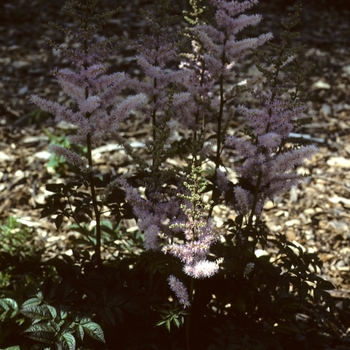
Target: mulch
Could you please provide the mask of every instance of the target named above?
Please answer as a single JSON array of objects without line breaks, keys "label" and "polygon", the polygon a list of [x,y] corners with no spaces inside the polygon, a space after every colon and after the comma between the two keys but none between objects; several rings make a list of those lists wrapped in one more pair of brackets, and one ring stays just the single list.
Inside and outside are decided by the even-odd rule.
[{"label": "mulch", "polygon": [[[299,168],[298,172],[310,175],[301,185],[266,205],[265,218],[271,231],[286,233],[288,239],[299,244],[308,251],[317,253],[324,263],[324,269],[319,273],[337,287],[330,293],[340,301],[350,297],[350,231],[349,224],[350,212],[350,58],[350,11],[341,8],[342,2],[338,0],[339,7],[305,6],[303,20],[298,28],[301,34],[300,43],[305,45],[304,60],[315,66],[308,78],[307,114],[313,121],[299,130],[302,135],[312,137],[319,150],[310,162]],[[56,124],[51,116],[41,112],[29,102],[29,96],[33,93],[61,103],[65,99],[50,72],[54,68],[66,67],[67,63],[44,42],[42,35],[58,42],[64,41],[64,36],[49,25],[47,21],[66,22],[65,18],[59,11],[64,1],[16,0],[4,2],[0,24],[0,220],[4,221],[10,215],[18,217],[21,223],[33,229],[37,242],[50,248],[54,253],[67,251],[68,247],[66,230],[56,231],[54,224],[48,219],[39,219],[41,213],[35,209],[37,203],[43,202],[46,195],[45,184],[65,181],[46,166],[50,156],[46,149],[53,134],[64,134],[64,128]],[[117,5],[122,7],[120,14],[107,25],[104,35],[126,35],[135,39],[144,29],[144,24],[139,18],[138,8],[146,5],[146,1],[119,1]],[[279,23],[292,8],[277,1],[263,2],[254,9],[265,16],[261,26],[251,29],[251,35],[268,31],[279,32]],[[122,162],[124,166],[130,166],[130,161],[116,151],[107,152],[114,147],[110,144],[108,148],[96,153],[96,160],[104,173],[113,169],[112,162]],[[109,61],[110,69],[121,69],[137,74],[133,61],[133,51],[122,50],[112,55]],[[127,133],[136,140],[141,135],[147,134],[147,128],[134,122]],[[248,59],[241,65],[244,72],[253,71],[252,59]],[[106,8],[112,8],[112,1],[106,1]]]}]

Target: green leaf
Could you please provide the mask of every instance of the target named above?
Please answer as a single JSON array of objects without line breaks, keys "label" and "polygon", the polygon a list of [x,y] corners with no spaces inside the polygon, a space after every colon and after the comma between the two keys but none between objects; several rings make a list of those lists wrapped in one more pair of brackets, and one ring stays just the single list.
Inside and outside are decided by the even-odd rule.
[{"label": "green leaf", "polygon": [[48,333],[45,333],[39,332],[35,334],[32,334],[28,335],[28,337],[39,342],[47,344],[52,344],[53,342],[53,341]]},{"label": "green leaf", "polygon": [[115,324],[116,324],[114,315],[110,308],[111,307],[105,306],[102,313],[104,317],[103,318],[106,322],[115,326]]},{"label": "green leaf", "polygon": [[160,326],[166,322],[165,320],[163,320],[159,321],[156,325],[156,326]]},{"label": "green leaf", "polygon": [[76,348],[76,341],[74,336],[70,333],[65,333],[60,336],[63,338],[63,344],[64,342],[67,346],[69,350],[75,350]]},{"label": "green leaf", "polygon": [[52,316],[50,311],[45,305],[41,306],[37,305],[36,306],[26,307],[27,308],[22,308],[21,313],[30,318],[36,320],[48,320],[52,319]]},{"label": "green leaf", "polygon": [[112,228],[105,225],[101,225],[101,227],[102,231],[113,236],[114,234],[115,236],[116,231],[115,233],[115,229]]},{"label": "green leaf", "polygon": [[9,310],[10,308],[9,306],[4,299],[0,299],[0,307],[1,307],[3,308],[5,312]]},{"label": "green leaf", "polygon": [[22,309],[25,308],[31,307],[33,306],[40,305],[41,301],[41,299],[37,297],[33,298],[31,298],[25,301],[22,305]]},{"label": "green leaf", "polygon": [[78,333],[79,339],[83,341],[84,335],[84,330],[82,326],[80,324],[78,327]]},{"label": "green leaf", "polygon": [[40,333],[40,332],[47,333],[54,333],[56,332],[55,327],[52,326],[52,325],[45,323],[36,323],[27,328],[24,332],[29,333],[27,332]]},{"label": "green leaf", "polygon": [[49,312],[51,316],[52,319],[55,319],[57,316],[57,312],[56,308],[50,305],[45,305],[45,306]]},{"label": "green leaf", "polygon": [[57,193],[61,193],[64,187],[64,185],[62,184],[47,184],[46,186],[46,190],[50,192]]},{"label": "green leaf", "polygon": [[113,230],[113,225],[111,221],[109,220],[104,220],[102,221],[101,222],[101,228],[104,227],[102,228]]},{"label": "green leaf", "polygon": [[96,323],[91,321],[81,325],[86,333],[91,337],[104,343],[105,343],[104,334],[101,327]]},{"label": "green leaf", "polygon": [[0,299],[0,308],[1,306],[4,310],[4,312],[3,314],[5,318],[5,315],[8,316],[8,311],[11,309],[13,310],[11,314],[9,316],[11,318],[17,315],[18,311],[18,305],[16,301],[10,298],[2,298],[4,299]]}]

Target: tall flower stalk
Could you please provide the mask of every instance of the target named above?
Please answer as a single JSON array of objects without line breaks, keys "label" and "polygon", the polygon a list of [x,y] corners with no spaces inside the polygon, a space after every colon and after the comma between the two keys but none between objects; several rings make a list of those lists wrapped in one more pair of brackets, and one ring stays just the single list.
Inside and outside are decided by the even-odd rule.
[{"label": "tall flower stalk", "polygon": [[[234,148],[239,155],[247,160],[236,168],[236,172],[241,181],[249,184],[250,189],[237,186],[234,192],[236,208],[240,213],[245,214],[249,211],[248,226],[252,225],[254,216],[259,216],[267,200],[273,200],[278,195],[285,192],[300,182],[302,176],[294,172],[295,167],[302,164],[305,159],[309,159],[317,151],[314,145],[303,146],[296,144],[288,148],[287,144],[291,142],[289,136],[295,127],[302,123],[302,117],[305,107],[300,100],[301,83],[306,76],[300,74],[301,70],[295,57],[302,47],[291,48],[290,40],[296,36],[292,30],[299,21],[299,14],[301,9],[297,7],[296,12],[292,15],[289,23],[284,25],[285,29],[282,35],[282,40],[279,45],[271,44],[276,53],[271,60],[268,67],[256,60],[257,66],[262,73],[264,78],[262,91],[256,90],[255,94],[258,100],[259,108],[251,109],[241,105],[238,109],[240,113],[246,117],[248,124],[246,132],[247,137],[229,136],[225,142],[227,147]],[[293,73],[299,71],[299,76]],[[292,65],[297,65],[298,69]]]},{"label": "tall flower stalk", "polygon": [[63,11],[72,16],[78,24],[78,29],[75,31],[55,25],[78,44],[77,48],[64,47],[54,43],[50,42],[53,47],[61,52],[76,68],[75,70],[63,69],[54,72],[63,90],[73,103],[75,108],[71,109],[65,105],[50,101],[35,95],[31,95],[31,101],[54,115],[57,121],[67,122],[76,128],[75,134],[67,136],[72,145],[84,146],[88,149],[85,157],[69,149],[58,146],[52,146],[51,151],[66,158],[67,162],[77,165],[87,176],[90,188],[92,205],[94,214],[96,238],[95,251],[97,263],[101,265],[101,210],[96,191],[92,150],[100,141],[118,135],[118,130],[121,122],[128,117],[131,111],[141,104],[146,103],[146,96],[142,94],[122,98],[118,95],[127,85],[129,78],[125,73],[119,73],[105,74],[106,68],[103,62],[109,56],[116,38],[105,40],[93,40],[99,28],[116,13],[116,10],[101,14],[94,14],[94,9],[99,1],[86,0],[84,4],[72,0],[68,0]]},{"label": "tall flower stalk", "polygon": [[237,34],[248,26],[258,24],[263,18],[259,15],[248,15],[242,14],[259,1],[253,0],[240,2],[234,1],[210,0],[211,12],[214,13],[214,18],[205,23],[205,16],[199,11],[195,1],[194,13],[199,13],[195,19],[189,19],[191,24],[196,24],[188,29],[187,34],[191,41],[191,51],[182,55],[188,59],[184,66],[191,68],[193,73],[189,80],[188,89],[192,98],[192,105],[189,112],[194,116],[194,133],[204,129],[208,122],[216,122],[215,134],[216,148],[214,159],[216,169],[220,167],[225,131],[232,113],[228,105],[232,97],[232,92],[236,87],[234,83],[236,63],[241,60],[253,50],[262,45],[272,38],[272,33],[263,34],[256,38],[237,40]]},{"label": "tall flower stalk", "polygon": [[155,5],[149,5],[140,11],[144,19],[148,25],[150,34],[143,34],[138,41],[131,43],[133,47],[137,50],[136,61],[146,79],[142,81],[134,80],[131,87],[137,92],[145,94],[148,98],[148,104],[144,108],[144,112],[142,116],[145,120],[150,119],[152,128],[152,138],[147,139],[146,144],[152,155],[151,171],[156,172],[167,157],[165,146],[168,146],[176,130],[176,120],[178,120],[183,103],[189,98],[189,94],[183,91],[179,88],[185,79],[189,72],[185,70],[176,70],[174,67],[178,60],[180,35],[174,28],[174,24],[179,21],[179,16],[172,14],[174,9],[169,0],[161,0]]}]

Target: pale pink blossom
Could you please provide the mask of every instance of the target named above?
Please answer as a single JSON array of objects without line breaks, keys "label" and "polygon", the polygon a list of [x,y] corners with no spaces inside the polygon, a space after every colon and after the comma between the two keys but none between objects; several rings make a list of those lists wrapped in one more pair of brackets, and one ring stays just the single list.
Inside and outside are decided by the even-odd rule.
[{"label": "pale pink blossom", "polygon": [[186,288],[183,283],[178,280],[174,275],[170,275],[168,278],[168,282],[171,289],[175,294],[178,299],[179,303],[185,308],[190,306],[191,305],[189,299],[188,293]]},{"label": "pale pink blossom", "polygon": [[198,279],[211,277],[219,271],[219,266],[218,262],[216,262],[205,260],[201,260],[199,261],[194,263],[190,265],[189,264],[185,265],[183,269],[186,274],[194,278]]},{"label": "pale pink blossom", "polygon": [[64,121],[69,123],[74,124],[75,120],[75,113],[70,109],[60,104],[55,102],[49,101],[36,95],[31,95],[31,102],[37,105],[43,109],[54,115],[55,115],[59,122],[60,121]]},{"label": "pale pink blossom", "polygon": [[158,238],[159,228],[155,225],[151,225],[146,229],[145,234],[145,241],[144,246],[146,250],[158,250],[159,246],[158,245]]},{"label": "pale pink blossom", "polygon": [[221,193],[225,193],[229,188],[229,181],[226,176],[225,173],[218,168],[216,171],[216,182],[221,192]]},{"label": "pale pink blossom", "polygon": [[248,191],[244,189],[240,186],[236,186],[234,190],[235,200],[236,198],[236,203],[238,203],[238,209],[240,213],[245,215],[246,214],[251,210],[252,202],[252,194]]},{"label": "pale pink blossom", "polygon": [[70,150],[60,146],[56,145],[50,145],[49,147],[49,151],[53,153],[66,159],[67,162],[73,165],[78,167],[82,170],[87,170],[87,160],[81,157],[81,156],[74,152]]},{"label": "pale pink blossom", "polygon": [[261,134],[258,138],[259,145],[260,145],[270,150],[275,150],[281,143],[282,138],[281,135],[276,134],[278,133],[269,132],[269,133],[262,135]]},{"label": "pale pink blossom", "polygon": [[95,112],[100,106],[100,104],[101,100],[100,100],[99,96],[90,96],[81,103],[80,102],[79,108],[81,113],[87,113],[91,114]]},{"label": "pale pink blossom", "polygon": [[257,1],[259,0],[252,0],[237,2],[239,1],[229,1],[215,0],[211,0],[211,3],[220,8],[224,9],[233,17],[240,13],[241,13],[249,9],[259,2]]}]

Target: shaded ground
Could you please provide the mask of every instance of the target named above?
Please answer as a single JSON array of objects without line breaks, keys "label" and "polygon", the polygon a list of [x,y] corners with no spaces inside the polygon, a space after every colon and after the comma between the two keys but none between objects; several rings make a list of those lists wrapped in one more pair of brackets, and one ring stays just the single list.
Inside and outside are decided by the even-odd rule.
[{"label": "shaded ground", "polygon": [[[322,0],[315,6],[309,2],[303,13],[303,20],[300,26],[301,42],[307,46],[304,55],[306,62],[314,63],[315,67],[309,77],[308,115],[314,118],[312,123],[301,130],[302,134],[312,136],[319,148],[319,152],[310,163],[299,170],[312,176],[301,186],[267,206],[266,217],[270,228],[275,231],[284,232],[290,240],[298,242],[309,251],[317,252],[324,263],[323,275],[338,288],[332,293],[340,302],[350,296],[350,231],[349,227],[350,189],[350,98],[350,12],[341,9],[342,1],[333,2],[337,7],[322,7]],[[64,101],[56,83],[49,74],[51,69],[67,65],[42,39],[42,35],[59,42],[63,40],[62,34],[55,32],[47,23],[50,19],[64,24],[65,18],[58,12],[64,1],[25,0],[5,1],[0,27],[0,221],[11,215],[18,216],[24,224],[33,227],[42,244],[55,244],[52,249],[64,250],[66,237],[62,232],[56,232],[53,224],[48,220],[39,220],[40,213],[34,209],[35,202],[42,201],[45,194],[44,185],[49,182],[62,181],[50,172],[46,166],[49,156],[46,151],[52,133],[60,132],[50,116],[40,113],[28,101],[29,94],[35,93],[56,101]],[[135,38],[143,29],[143,22],[139,20],[137,9],[147,1],[119,1],[122,11],[106,28],[105,35],[126,34]],[[261,26],[251,30],[251,35],[271,30],[275,35],[279,30],[279,22],[288,12],[287,2],[265,1],[255,8],[257,13],[263,13],[265,18]],[[111,69],[127,70],[131,74],[137,73],[132,62],[132,53],[124,50],[113,55],[110,61]],[[111,170],[111,162],[121,161],[117,152],[107,153],[102,151],[95,156],[103,172]],[[136,130],[141,134],[148,130],[135,123],[128,132],[137,138]],[[242,67],[242,72],[253,71],[252,60],[247,60]]]}]

